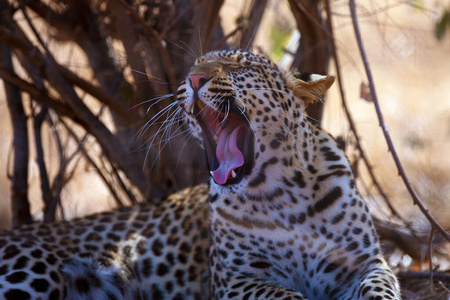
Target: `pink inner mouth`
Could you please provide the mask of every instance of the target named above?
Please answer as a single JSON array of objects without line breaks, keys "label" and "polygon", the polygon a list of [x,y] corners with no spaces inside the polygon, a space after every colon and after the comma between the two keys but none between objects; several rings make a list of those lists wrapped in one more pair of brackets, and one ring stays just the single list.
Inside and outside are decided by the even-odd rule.
[{"label": "pink inner mouth", "polygon": [[[243,145],[245,137],[245,127],[239,119],[229,112],[224,123],[223,119],[225,118],[225,113],[218,112],[199,101],[198,103],[199,113],[196,113],[202,127],[204,133],[205,145],[206,150],[212,172],[211,173],[216,183],[222,185],[228,181],[234,170],[244,165],[244,155],[241,149],[237,145]],[[218,139],[217,144],[214,138],[216,135]]]},{"label": "pink inner mouth", "polygon": [[218,160],[219,164],[218,168],[212,172],[213,176],[217,184],[225,184],[234,169],[241,167],[244,163],[244,158],[243,154],[239,149],[237,145],[237,138],[239,133],[243,126],[239,126],[235,128],[231,127],[227,127],[222,130],[219,135],[219,139],[216,150],[216,156]]}]

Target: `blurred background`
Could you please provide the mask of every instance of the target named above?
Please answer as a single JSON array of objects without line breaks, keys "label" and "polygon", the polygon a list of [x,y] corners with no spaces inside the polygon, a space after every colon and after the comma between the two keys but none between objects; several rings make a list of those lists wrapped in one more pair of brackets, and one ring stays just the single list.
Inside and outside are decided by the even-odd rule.
[{"label": "blurred background", "polygon": [[[40,220],[48,221],[73,218],[166,196],[185,187],[197,184],[206,180],[204,155],[177,116],[173,102],[177,87],[197,57],[214,49],[242,48],[267,56],[284,68],[323,74],[340,74],[341,86],[336,82],[322,102],[308,108],[309,115],[335,136],[344,147],[356,174],[359,189],[369,204],[392,264],[402,271],[421,271],[429,269],[431,239],[433,268],[442,271],[450,270],[448,244],[434,228],[421,211],[415,205],[398,172],[381,129],[356,41],[348,1],[274,0],[153,0],[3,1],[0,5],[0,114],[0,230]],[[356,10],[382,113],[396,150],[411,185],[429,212],[444,229],[450,228],[450,2],[442,0],[357,0]],[[409,299],[428,299],[419,292],[409,289]],[[444,296],[447,291],[436,283]]]}]

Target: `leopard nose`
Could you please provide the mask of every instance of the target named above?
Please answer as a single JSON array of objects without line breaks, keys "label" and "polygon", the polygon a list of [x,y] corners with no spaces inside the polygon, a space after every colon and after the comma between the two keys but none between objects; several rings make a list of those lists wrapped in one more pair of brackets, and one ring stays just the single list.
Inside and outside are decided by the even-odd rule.
[{"label": "leopard nose", "polygon": [[205,85],[205,84],[209,79],[206,74],[190,74],[188,77],[189,80],[192,88],[195,90],[198,90]]}]

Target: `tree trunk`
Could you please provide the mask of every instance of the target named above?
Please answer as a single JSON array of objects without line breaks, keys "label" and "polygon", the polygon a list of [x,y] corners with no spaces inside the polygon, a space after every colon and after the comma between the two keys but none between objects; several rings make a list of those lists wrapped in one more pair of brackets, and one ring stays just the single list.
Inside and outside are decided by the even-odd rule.
[{"label": "tree trunk", "polygon": [[[325,75],[328,71],[331,54],[329,47],[328,38],[326,34],[326,26],[321,14],[320,1],[312,0],[289,0],[291,10],[296,20],[298,29],[301,35],[300,40],[300,45],[295,54],[295,58],[291,67],[297,69],[302,72],[315,73]],[[306,110],[309,116],[320,124],[323,112],[323,103],[316,100],[316,102],[308,106]]]},{"label": "tree trunk", "polygon": [[239,48],[246,50],[251,50],[254,40],[259,28],[259,26],[262,20],[263,15],[266,9],[267,4],[268,0],[253,0],[251,4],[249,9],[248,22],[248,26],[245,26],[242,32]]},{"label": "tree trunk", "polygon": [[[28,199],[28,167],[29,153],[28,140],[27,117],[25,114],[23,106],[21,92],[16,86],[4,81],[4,85],[6,94],[6,100],[11,119],[13,131],[13,170],[11,178],[11,192],[12,226],[16,227],[23,224],[32,223]],[[5,43],[0,43],[1,51],[1,68],[8,71],[13,74],[15,73],[12,63],[10,46]]]}]

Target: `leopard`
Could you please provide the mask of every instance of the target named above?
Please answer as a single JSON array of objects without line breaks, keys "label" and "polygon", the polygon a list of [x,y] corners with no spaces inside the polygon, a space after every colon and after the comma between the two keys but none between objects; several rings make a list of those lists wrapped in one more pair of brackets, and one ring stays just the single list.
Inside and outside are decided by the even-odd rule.
[{"label": "leopard", "polygon": [[284,70],[267,58],[241,49],[211,51],[198,58],[180,85],[176,94],[177,116],[183,119],[191,134],[202,146],[210,175],[207,182],[178,192],[169,197],[69,221],[30,224],[0,234],[0,298],[7,299],[297,299],[341,299],[346,300],[401,299],[399,284],[393,271],[385,260],[369,209],[357,188],[351,165],[336,140],[307,115],[305,107],[321,98],[334,82],[335,77]]}]

